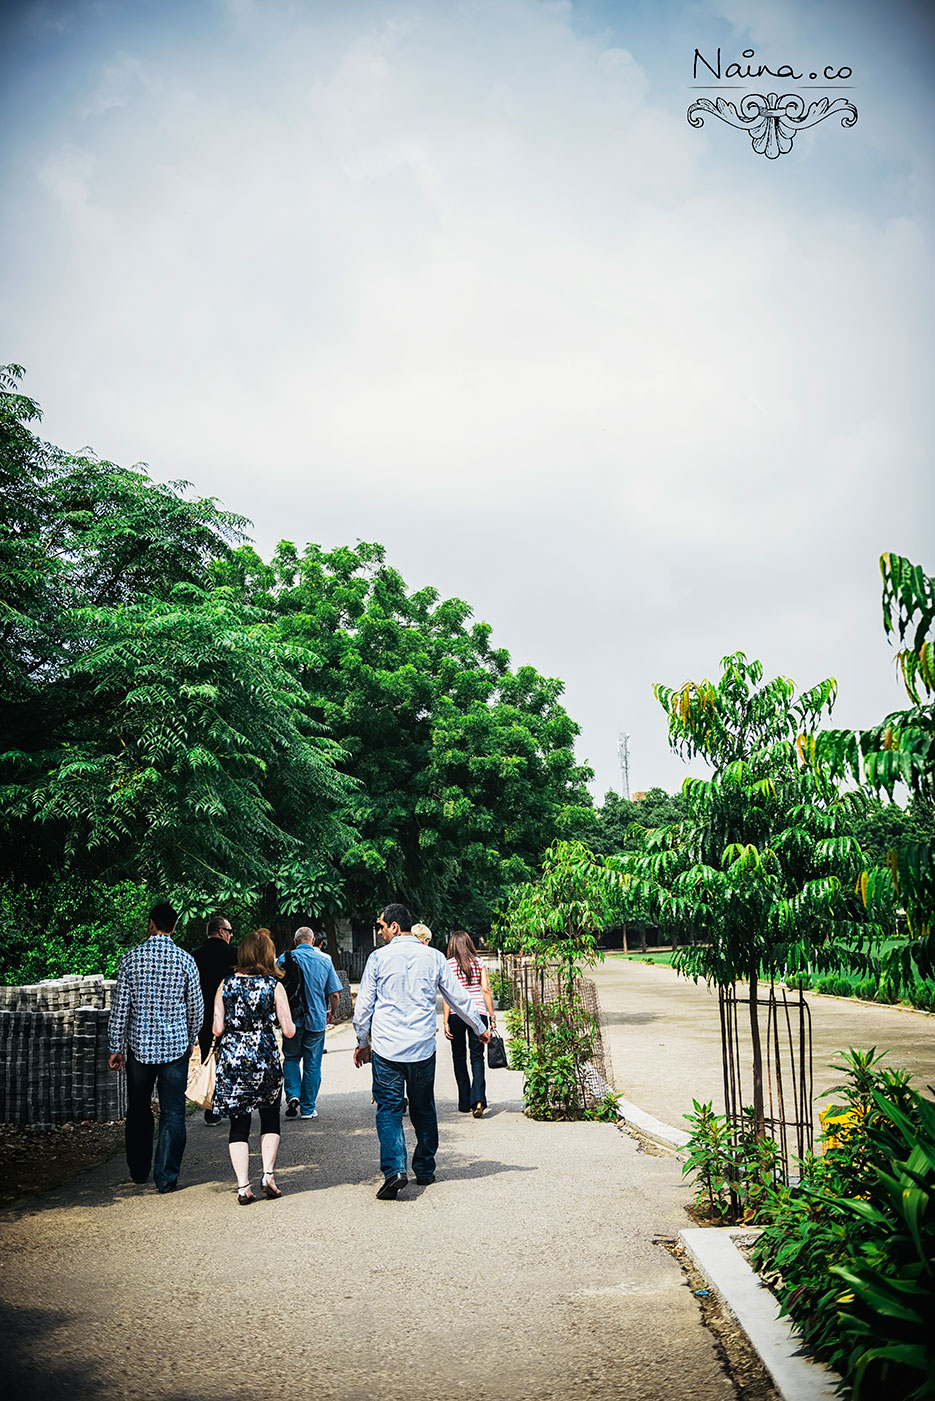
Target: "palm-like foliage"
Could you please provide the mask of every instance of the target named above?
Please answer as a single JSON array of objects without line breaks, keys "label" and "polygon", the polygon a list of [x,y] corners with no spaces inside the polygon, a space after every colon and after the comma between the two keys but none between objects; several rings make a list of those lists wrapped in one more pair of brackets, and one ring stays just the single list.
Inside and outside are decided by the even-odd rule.
[{"label": "palm-like foliage", "polygon": [[[906,788],[919,807],[935,817],[935,580],[902,556],[885,553],[881,558],[884,625],[887,635],[900,641],[897,659],[912,708],[889,715],[878,725],[862,731],[828,730],[802,743],[821,763],[891,797],[899,784]],[[912,938],[908,944],[889,953],[886,972],[894,982],[911,978],[913,961],[924,977],[935,975],[935,842],[922,839],[901,841],[888,850],[886,867],[862,873],[861,892],[868,905],[890,905],[896,898],[905,909]]]}]

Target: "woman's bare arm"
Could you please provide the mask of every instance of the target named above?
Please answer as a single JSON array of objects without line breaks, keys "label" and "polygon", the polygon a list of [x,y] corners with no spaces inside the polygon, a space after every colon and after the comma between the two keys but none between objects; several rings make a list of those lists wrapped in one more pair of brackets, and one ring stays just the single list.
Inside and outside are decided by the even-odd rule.
[{"label": "woman's bare arm", "polygon": [[284,1037],[291,1038],[295,1035],[296,1028],[292,1017],[288,999],[283,985],[280,981],[276,986],[274,995],[275,1007],[278,1022]]},{"label": "woman's bare arm", "polygon": [[223,982],[218,988],[215,998],[213,1016],[213,1035],[217,1037],[223,1034],[225,1027],[225,1021],[223,995]]}]

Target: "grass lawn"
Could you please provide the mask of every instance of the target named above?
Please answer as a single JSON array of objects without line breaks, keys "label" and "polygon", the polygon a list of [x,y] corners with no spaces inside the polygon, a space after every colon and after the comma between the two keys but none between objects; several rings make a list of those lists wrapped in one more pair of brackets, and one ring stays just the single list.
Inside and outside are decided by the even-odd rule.
[{"label": "grass lawn", "polygon": [[632,952],[624,953],[620,950],[606,950],[606,957],[628,961],[635,960],[655,963],[670,964],[673,956],[673,951],[669,949],[654,950],[650,949],[644,954],[640,952]]}]

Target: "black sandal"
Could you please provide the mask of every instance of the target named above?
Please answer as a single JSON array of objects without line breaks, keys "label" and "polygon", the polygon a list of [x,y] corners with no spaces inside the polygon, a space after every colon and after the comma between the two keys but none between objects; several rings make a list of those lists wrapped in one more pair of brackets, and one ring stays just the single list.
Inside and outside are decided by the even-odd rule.
[{"label": "black sandal", "polygon": [[253,1190],[249,1182],[242,1186],[238,1184],[237,1191],[237,1199],[238,1205],[247,1205],[255,1201],[256,1198],[252,1191]]},{"label": "black sandal", "polygon": [[282,1193],[275,1184],[274,1175],[273,1171],[262,1175],[261,1180],[261,1188],[268,1199],[276,1199],[281,1198]]}]

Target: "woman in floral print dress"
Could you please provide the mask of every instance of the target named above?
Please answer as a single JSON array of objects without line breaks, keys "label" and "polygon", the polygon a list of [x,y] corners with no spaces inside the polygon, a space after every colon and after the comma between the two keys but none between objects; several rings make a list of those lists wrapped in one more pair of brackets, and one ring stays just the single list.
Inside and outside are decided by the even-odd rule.
[{"label": "woman in floral print dress", "polygon": [[215,999],[213,1032],[220,1038],[213,1111],[230,1119],[229,1152],[237,1178],[237,1202],[245,1206],[256,1199],[249,1181],[249,1136],[253,1110],[260,1111],[260,1142],[263,1170],[261,1188],[270,1200],[282,1196],[273,1174],[280,1141],[280,1110],[282,1087],[282,1067],[274,1030],[277,1021],[285,1037],[294,1036],[295,1028],[282,982],[283,974],[275,964],[275,948],[268,929],[260,929],[248,935],[239,947],[236,972],[221,983]]}]

